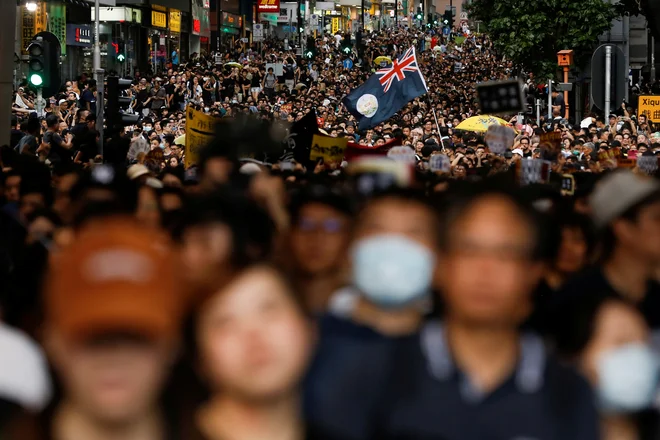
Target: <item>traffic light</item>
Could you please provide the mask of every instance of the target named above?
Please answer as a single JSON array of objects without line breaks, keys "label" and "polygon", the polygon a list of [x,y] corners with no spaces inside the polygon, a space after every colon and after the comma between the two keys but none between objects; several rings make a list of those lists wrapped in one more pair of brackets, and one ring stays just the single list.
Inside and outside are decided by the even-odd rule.
[{"label": "traffic light", "polygon": [[421,21],[423,16],[421,7],[418,7],[416,16],[415,18],[420,21]]},{"label": "traffic light", "polygon": [[111,76],[107,78],[106,99],[105,120],[109,132],[112,133],[127,125],[133,125],[137,123],[139,119],[139,115],[127,114],[123,112],[131,104],[131,98],[123,95],[123,92],[130,87],[132,83],[130,79],[121,79],[115,76]]},{"label": "traffic light", "polygon": [[48,85],[46,53],[48,49],[45,41],[41,37],[37,37],[28,46],[27,50],[29,57],[29,63],[28,61],[29,69],[28,80],[30,85],[36,88],[47,87]]},{"label": "traffic light", "polygon": [[453,15],[452,11],[448,10],[449,11],[445,11],[443,15],[443,23],[451,28],[453,27]]},{"label": "traffic light", "polygon": [[58,40],[52,33],[44,31],[37,34],[28,46],[27,50],[29,59],[28,62],[28,81],[29,85],[36,89],[41,89],[43,96],[49,97],[54,95],[58,92],[61,85],[59,67],[60,57],[60,48]]},{"label": "traffic light", "polygon": [[342,40],[341,47],[342,45],[341,51],[344,55],[348,55],[351,54],[352,50],[352,46],[351,42],[349,38],[345,38]]},{"label": "traffic light", "polygon": [[306,58],[310,59],[314,59],[315,58],[317,53],[316,48],[315,40],[312,36],[308,36],[307,38],[306,45],[306,49],[304,54]]},{"label": "traffic light", "polygon": [[117,53],[116,58],[119,63],[124,63],[126,59],[126,54],[125,45],[124,41],[120,40],[117,44]]}]

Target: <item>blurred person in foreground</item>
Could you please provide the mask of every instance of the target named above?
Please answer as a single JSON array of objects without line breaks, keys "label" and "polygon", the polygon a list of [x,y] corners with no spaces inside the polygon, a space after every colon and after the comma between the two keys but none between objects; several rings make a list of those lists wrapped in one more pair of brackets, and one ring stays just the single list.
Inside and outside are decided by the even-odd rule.
[{"label": "blurred person in foreground", "polygon": [[[590,200],[592,219],[600,234],[601,248],[600,260],[596,266],[587,270],[575,278],[562,289],[559,295],[569,297],[578,296],[590,291],[600,291],[625,299],[640,309],[651,329],[660,329],[660,284],[654,280],[654,272],[660,263],[660,182],[652,178],[621,170],[606,175],[596,186]],[[655,343],[656,347],[660,347],[660,340]]]},{"label": "blurred person in foreground", "polygon": [[550,314],[552,341],[558,355],[564,360],[576,366],[589,381],[596,391],[596,402],[600,415],[601,440],[657,440],[660,436],[660,420],[657,403],[660,364],[651,344],[650,331],[641,312],[627,301],[599,290],[584,291],[580,296],[565,297]]},{"label": "blurred person in foreground", "polygon": [[218,192],[214,194],[192,197],[184,207],[185,215],[175,227],[173,232],[181,259],[182,271],[187,287],[195,297],[206,295],[218,285],[223,283],[237,271],[254,262],[262,261],[270,255],[274,233],[274,226],[268,215],[255,204],[241,194],[225,192]]},{"label": "blurred person in foreground", "polygon": [[59,396],[37,420],[29,419],[15,420],[9,439],[93,439],[158,440],[170,438],[172,417],[159,404],[165,381],[175,358],[182,310],[185,306],[176,272],[169,269],[173,257],[166,237],[137,225],[131,217],[114,217],[90,220],[80,229],[74,243],[57,254],[50,268],[45,293],[44,345],[61,388]]},{"label": "blurred person in foreground", "polygon": [[289,241],[292,258],[293,270],[296,281],[301,287],[306,302],[311,311],[320,315],[327,310],[328,301],[332,294],[345,283],[346,251],[350,238],[354,209],[349,198],[345,195],[321,185],[313,185],[294,196],[290,207],[291,217],[291,227]]},{"label": "blurred person in foreground", "polygon": [[231,280],[200,303],[194,315],[188,348],[194,350],[194,365],[208,392],[208,398],[195,411],[190,432],[184,434],[184,438],[192,440],[241,440],[245,439],[284,440],[329,439],[305,423],[302,416],[299,385],[312,352],[314,337],[313,325],[300,300],[283,274],[270,267],[258,265],[249,267],[239,272]]},{"label": "blurred person in foreground", "polygon": [[547,352],[541,339],[520,329],[533,309],[532,293],[542,274],[542,237],[536,212],[508,190],[491,187],[476,187],[455,201],[446,214],[439,257],[442,265],[438,281],[443,307],[441,320],[427,322],[416,337],[403,341],[395,352],[388,389],[383,400],[385,406],[374,438],[462,440],[492,438],[520,438],[592,440],[599,439],[596,413],[589,385],[573,371],[561,365]]},{"label": "blurred person in foreground", "polygon": [[439,218],[423,194],[413,190],[391,189],[374,196],[361,209],[355,221],[348,246],[349,284],[333,293],[329,300],[327,313],[319,319],[320,334],[319,347],[306,382],[306,410],[311,421],[347,439],[369,438],[373,416],[382,402],[382,391],[390,378],[388,374],[394,350],[398,341],[415,334],[422,324],[425,313],[429,312],[437,261]]}]

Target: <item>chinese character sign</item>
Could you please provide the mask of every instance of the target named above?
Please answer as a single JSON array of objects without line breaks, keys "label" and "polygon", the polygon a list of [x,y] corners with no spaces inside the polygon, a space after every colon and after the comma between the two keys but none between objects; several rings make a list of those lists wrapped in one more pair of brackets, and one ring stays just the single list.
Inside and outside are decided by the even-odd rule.
[{"label": "chinese character sign", "polygon": [[639,96],[638,105],[638,115],[644,115],[652,122],[656,123],[660,122],[660,96]]},{"label": "chinese character sign", "polygon": [[312,145],[310,153],[310,161],[316,161],[321,158],[323,159],[325,163],[329,163],[334,162],[339,163],[342,159],[347,146],[347,138],[340,138],[318,135],[313,135]]},{"label": "chinese character sign", "polygon": [[280,0],[258,0],[257,7],[257,13],[271,13],[280,11]]},{"label": "chinese character sign", "polygon": [[188,106],[186,113],[186,126],[187,130],[185,144],[185,167],[186,169],[198,163],[200,150],[212,140],[215,134],[214,127],[217,119],[212,116],[208,115],[201,111],[195,110],[192,106]]}]

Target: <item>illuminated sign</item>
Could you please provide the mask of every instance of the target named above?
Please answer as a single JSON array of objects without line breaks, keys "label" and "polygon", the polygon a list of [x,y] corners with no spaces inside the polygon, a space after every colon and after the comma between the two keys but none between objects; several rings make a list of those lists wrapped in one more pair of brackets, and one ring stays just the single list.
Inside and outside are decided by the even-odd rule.
[{"label": "illuminated sign", "polygon": [[151,23],[153,27],[166,28],[167,26],[167,16],[166,14],[162,12],[152,11],[151,14]]},{"label": "illuminated sign", "polygon": [[280,10],[280,0],[258,0],[257,9],[258,13],[279,12]]}]

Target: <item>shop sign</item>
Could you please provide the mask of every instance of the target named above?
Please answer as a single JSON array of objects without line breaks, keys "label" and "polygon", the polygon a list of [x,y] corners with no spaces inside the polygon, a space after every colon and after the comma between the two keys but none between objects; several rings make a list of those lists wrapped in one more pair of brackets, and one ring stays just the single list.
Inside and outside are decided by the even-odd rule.
[{"label": "shop sign", "polygon": [[271,13],[280,11],[280,0],[258,0],[257,7],[257,13]]},{"label": "shop sign", "polygon": [[80,25],[72,24],[67,24],[66,40],[66,44],[70,46],[90,47],[93,43],[93,39],[92,26],[84,24]]},{"label": "shop sign", "polygon": [[235,28],[240,29],[242,25],[242,17],[238,15],[230,13],[224,12],[223,11],[223,16],[222,25]]},{"label": "shop sign", "polygon": [[169,27],[172,32],[177,32],[177,33],[181,32],[181,12],[177,10],[171,10],[169,14],[170,25]]},{"label": "shop sign", "polygon": [[331,26],[331,30],[332,34],[336,34],[339,30],[340,26],[339,19],[338,17],[333,17],[335,18],[332,18]]},{"label": "shop sign", "polygon": [[66,6],[62,4],[49,4],[49,10],[47,18],[48,20],[48,28],[59,40],[61,48],[61,55],[66,55],[66,27],[67,29],[66,20]]},{"label": "shop sign", "polygon": [[167,26],[167,16],[165,13],[156,11],[152,11],[151,14],[151,23],[153,27],[164,28],[168,27]]},{"label": "shop sign", "polygon": [[198,19],[193,19],[192,29],[194,35],[199,35],[201,31],[201,21]]}]

